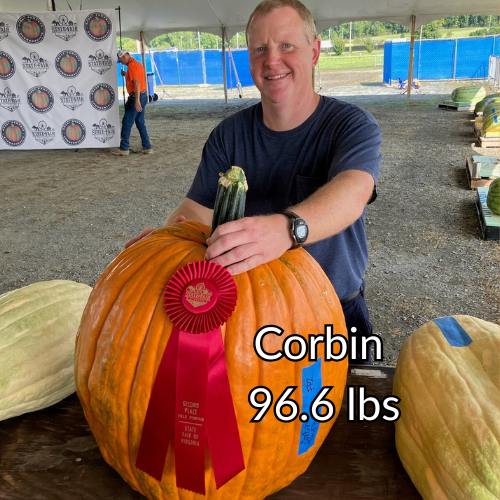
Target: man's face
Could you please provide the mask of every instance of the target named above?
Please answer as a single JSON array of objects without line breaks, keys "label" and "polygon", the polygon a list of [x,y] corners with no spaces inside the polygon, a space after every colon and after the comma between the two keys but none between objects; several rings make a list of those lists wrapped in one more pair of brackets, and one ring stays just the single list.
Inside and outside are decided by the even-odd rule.
[{"label": "man's face", "polygon": [[263,102],[276,104],[285,103],[292,105],[297,104],[304,95],[313,92],[312,85],[312,69],[318,61],[320,49],[320,42],[316,38],[311,45],[305,35],[303,22],[298,13],[290,7],[283,7],[275,10],[265,16],[259,16],[252,19],[248,31],[248,37],[250,69],[254,82],[260,91]]},{"label": "man's face", "polygon": [[121,64],[127,65],[130,58],[129,54],[124,54],[124,55],[119,58],[118,58]]}]

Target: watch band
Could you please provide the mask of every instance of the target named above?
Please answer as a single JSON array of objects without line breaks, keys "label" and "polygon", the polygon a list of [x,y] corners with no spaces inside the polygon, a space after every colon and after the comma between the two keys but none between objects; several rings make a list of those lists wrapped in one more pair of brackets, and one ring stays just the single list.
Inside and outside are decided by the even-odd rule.
[{"label": "watch band", "polygon": [[281,213],[285,215],[287,215],[290,219],[294,220],[302,218],[295,213],[289,210],[285,210]]},{"label": "watch band", "polygon": [[300,216],[293,212],[289,210],[285,210],[281,213],[288,217],[291,221],[291,227],[290,225],[291,235],[294,243],[291,248],[296,248],[302,246],[307,238],[307,234],[304,241],[300,241],[297,237],[296,233],[297,229],[296,224],[298,220],[300,222],[307,227],[307,225],[305,222]]}]

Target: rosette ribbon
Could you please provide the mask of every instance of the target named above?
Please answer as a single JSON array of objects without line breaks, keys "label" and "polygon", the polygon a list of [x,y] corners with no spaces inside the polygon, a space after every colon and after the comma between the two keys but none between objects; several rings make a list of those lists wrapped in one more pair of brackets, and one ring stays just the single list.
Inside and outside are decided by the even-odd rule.
[{"label": "rosette ribbon", "polygon": [[237,422],[226,367],[224,347],[220,326],[226,322],[236,305],[237,289],[233,278],[221,265],[205,261],[197,261],[182,267],[170,278],[164,293],[165,310],[173,325],[172,331],[159,366],[147,410],[136,462],[136,467],[161,482],[169,444],[173,438],[177,487],[189,490],[199,494],[205,494],[205,460],[207,443],[209,449],[217,489],[245,468]]}]

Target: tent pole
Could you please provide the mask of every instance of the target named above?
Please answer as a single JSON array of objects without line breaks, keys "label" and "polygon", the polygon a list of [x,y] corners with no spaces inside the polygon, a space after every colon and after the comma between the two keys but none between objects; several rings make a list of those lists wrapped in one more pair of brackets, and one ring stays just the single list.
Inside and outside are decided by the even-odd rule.
[{"label": "tent pole", "polygon": [[225,103],[229,102],[228,101],[227,88],[226,67],[226,46],[225,42],[226,38],[226,31],[225,26],[222,26],[222,63],[223,73],[224,91]]},{"label": "tent pole", "polygon": [[146,92],[148,92],[147,75],[146,63],[145,54],[145,48],[144,33],[142,30],[140,33],[140,42],[141,48],[142,62],[144,70],[145,83],[146,87]]},{"label": "tent pole", "polygon": [[416,15],[412,13],[411,34],[410,48],[409,67],[408,71],[407,90],[407,99],[410,99],[412,85],[413,79],[413,74],[414,52],[415,26],[416,22]]}]

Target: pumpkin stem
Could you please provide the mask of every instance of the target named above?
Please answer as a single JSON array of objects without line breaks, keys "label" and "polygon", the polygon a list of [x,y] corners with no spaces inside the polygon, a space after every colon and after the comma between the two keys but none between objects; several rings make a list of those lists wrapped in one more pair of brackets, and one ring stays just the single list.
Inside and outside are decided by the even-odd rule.
[{"label": "pumpkin stem", "polygon": [[233,166],[224,174],[220,173],[220,175],[212,222],[212,234],[218,226],[230,221],[237,220],[244,217],[246,194],[248,187],[244,171],[239,167]]}]

